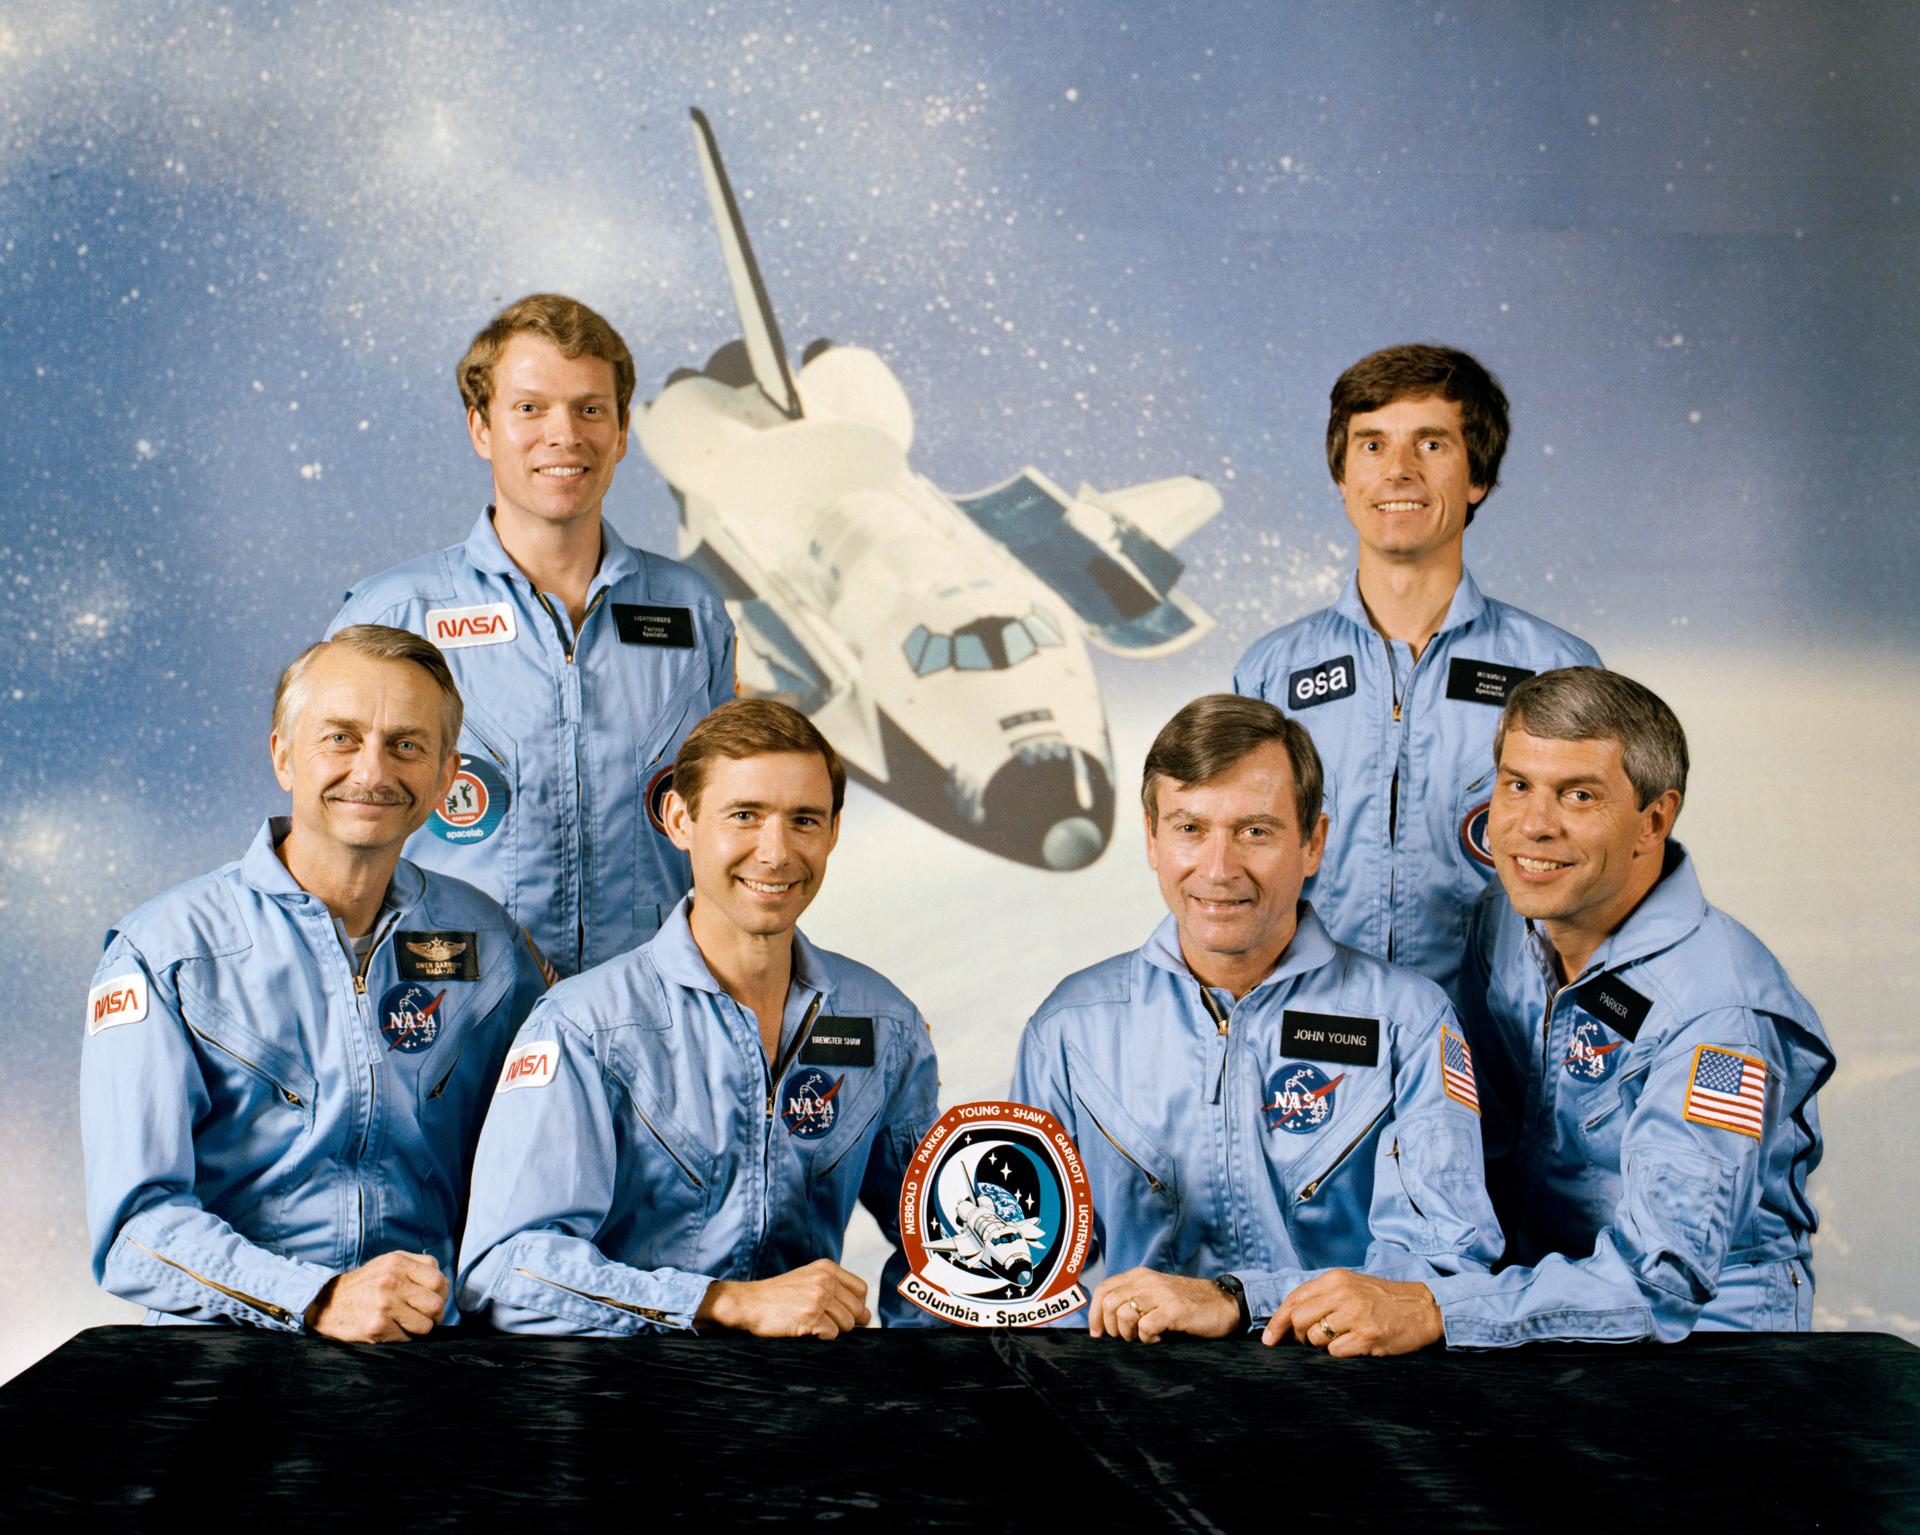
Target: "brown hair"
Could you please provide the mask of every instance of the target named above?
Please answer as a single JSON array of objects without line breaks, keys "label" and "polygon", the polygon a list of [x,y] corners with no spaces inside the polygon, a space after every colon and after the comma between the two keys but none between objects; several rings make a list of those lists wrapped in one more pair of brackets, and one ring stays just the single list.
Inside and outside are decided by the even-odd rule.
[{"label": "brown hair", "polygon": [[1516,728],[1544,740],[1614,740],[1621,744],[1623,767],[1641,810],[1670,788],[1684,796],[1690,761],[1683,728],[1668,705],[1643,685],[1619,673],[1583,666],[1548,671],[1526,680],[1512,689],[1498,721],[1494,745],[1496,765],[1508,730]]},{"label": "brown hair", "polygon": [[[1408,344],[1385,348],[1361,359],[1341,374],[1332,389],[1326,439],[1327,458],[1335,484],[1343,484],[1350,418],[1355,415],[1384,408],[1395,401],[1437,395],[1460,406],[1470,484],[1492,493],[1510,436],[1509,402],[1497,379],[1469,353],[1435,344]],[[1467,520],[1470,524],[1475,508],[1468,508]]]},{"label": "brown hair", "polygon": [[1158,824],[1157,780],[1163,777],[1182,786],[1202,785],[1226,772],[1257,749],[1273,741],[1285,745],[1294,781],[1294,800],[1303,842],[1311,836],[1320,814],[1324,783],[1322,764],[1308,731],[1269,702],[1232,694],[1212,694],[1188,703],[1161,729],[1150,748],[1144,763],[1141,798],[1150,823]]},{"label": "brown hair", "polygon": [[711,763],[717,758],[735,760],[780,753],[818,754],[824,760],[831,783],[831,811],[837,817],[845,800],[846,773],[840,758],[823,734],[804,714],[786,704],[764,699],[735,699],[718,706],[697,725],[682,744],[674,763],[672,785],[695,816]]},{"label": "brown hair", "polygon": [[288,724],[305,707],[307,674],[315,659],[336,646],[373,659],[411,662],[425,669],[441,694],[442,756],[456,750],[464,714],[463,700],[443,653],[426,638],[405,630],[382,625],[362,624],[349,626],[307,648],[282,672],[274,694],[272,721],[273,733],[284,735]]},{"label": "brown hair", "polygon": [[632,357],[622,338],[602,316],[577,300],[558,294],[542,293],[527,296],[504,308],[475,336],[456,369],[456,379],[464,404],[487,419],[492,394],[493,370],[512,336],[526,332],[546,338],[568,359],[589,356],[608,361],[614,372],[619,425],[626,427],[637,377]]}]

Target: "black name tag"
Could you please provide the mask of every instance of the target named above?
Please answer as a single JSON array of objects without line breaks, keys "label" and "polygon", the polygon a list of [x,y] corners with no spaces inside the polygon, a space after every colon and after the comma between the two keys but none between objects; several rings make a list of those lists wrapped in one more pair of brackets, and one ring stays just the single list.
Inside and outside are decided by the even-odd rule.
[{"label": "black name tag", "polygon": [[1531,670],[1462,658],[1450,660],[1446,696],[1450,699],[1503,707],[1512,688],[1536,674]]},{"label": "black name tag", "polygon": [[1348,655],[1291,673],[1288,679],[1286,694],[1286,707],[1298,710],[1353,695],[1357,688],[1355,657]]},{"label": "black name tag", "polygon": [[612,610],[619,638],[623,643],[681,648],[693,648],[694,630],[690,608],[654,607],[615,603]]},{"label": "black name tag", "polygon": [[479,978],[476,935],[470,931],[399,931],[394,935],[399,976],[411,980],[475,980]]},{"label": "black name tag", "polygon": [[1284,1012],[1281,1048],[1283,1056],[1371,1067],[1378,1065],[1380,1042],[1380,1023],[1378,1019],[1313,1013],[1288,1009]]},{"label": "black name tag", "polygon": [[816,1021],[799,1058],[801,1064],[850,1067],[872,1067],[875,1057],[874,1026],[872,1018],[820,1016]]},{"label": "black name tag", "polygon": [[1651,1000],[1634,990],[1614,975],[1604,974],[1584,984],[1572,994],[1576,1005],[1630,1042],[1635,1040],[1652,1007]]}]

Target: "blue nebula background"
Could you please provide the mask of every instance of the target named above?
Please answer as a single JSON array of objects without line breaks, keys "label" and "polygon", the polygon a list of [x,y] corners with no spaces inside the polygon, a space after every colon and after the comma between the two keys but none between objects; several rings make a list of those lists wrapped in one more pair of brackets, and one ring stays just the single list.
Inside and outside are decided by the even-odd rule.
[{"label": "blue nebula background", "polygon": [[[1321,451],[1326,389],[1342,367],[1380,344],[1439,338],[1480,354],[1515,400],[1515,444],[1467,547],[1484,589],[1566,625],[1697,702],[1688,723],[1733,742],[1715,834],[1723,865],[1751,856],[1750,916],[1821,1005],[1857,1086],[1827,1100],[1831,1190],[1852,1234],[1822,1252],[1822,1322],[1920,1333],[1912,1196],[1883,1176],[1911,1159],[1915,1050],[1900,1019],[1919,903],[1908,806],[1920,613],[1915,523],[1920,17],[1910,6],[1662,1],[1581,8],[1407,3],[708,3],[234,7],[68,0],[0,14],[0,769],[0,939],[13,1067],[0,1081],[4,1227],[21,1258],[0,1277],[0,1377],[116,1307],[87,1279],[75,1094],[82,1000],[104,928],[141,898],[236,855],[278,796],[263,750],[274,675],[329,619],[351,579],[465,535],[489,483],[467,443],[451,368],[495,308],[534,288],[576,292],[622,328],[641,366],[641,397],[738,334],[686,122],[696,102],[712,116],[790,346],[823,336],[881,351],[916,405],[916,468],[961,493],[1033,464],[1071,488],[1200,473],[1223,490],[1225,511],[1184,546],[1186,592],[1219,621],[1203,645],[1145,668],[1101,660],[1115,719],[1216,687],[1259,633],[1333,598],[1353,559]],[[628,538],[673,548],[672,497],[635,446],[607,505]],[[1029,994],[942,1037],[998,1092]],[[940,840],[890,877],[913,890],[974,853]],[[884,920],[860,952],[889,968]],[[990,906],[992,873],[957,882]],[[1841,1153],[1863,1170],[1852,1205]]]}]

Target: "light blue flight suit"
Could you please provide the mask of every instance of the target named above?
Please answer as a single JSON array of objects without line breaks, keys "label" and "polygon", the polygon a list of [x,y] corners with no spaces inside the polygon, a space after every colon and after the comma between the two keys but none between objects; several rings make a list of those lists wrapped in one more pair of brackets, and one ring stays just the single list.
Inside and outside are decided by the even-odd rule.
[{"label": "light blue flight suit", "polygon": [[1098,964],[1063,981],[1031,1019],[1021,1041],[1011,1098],[1051,1112],[1072,1136],[1087,1166],[1095,1207],[1095,1246],[1112,1274],[1140,1265],[1185,1276],[1237,1275],[1253,1319],[1269,1317],[1295,1286],[1334,1266],[1405,1280],[1485,1268],[1498,1254],[1502,1239],[1485,1189],[1473,1074],[1448,999],[1431,981],[1335,943],[1304,900],[1294,938],[1271,973],[1242,998],[1202,987],[1181,956],[1176,922],[1167,917],[1142,949]]},{"label": "light blue flight suit", "polygon": [[765,1058],[758,1021],[715,981],[690,932],[687,900],[650,943],[554,988],[524,1025],[507,1062],[481,1138],[457,1287],[464,1312],[506,1330],[550,1334],[621,1334],[689,1327],[712,1281],[769,1279],[821,1258],[838,1260],[855,1199],[869,1208],[895,1249],[873,1307],[889,1326],[928,1319],[894,1291],[906,1268],[899,1250],[898,1210],[905,1167],[936,1117],[936,1061],[928,1030],[914,1005],[876,972],[794,936],[794,967],[776,1064]]},{"label": "light blue flight suit", "polygon": [[1565,987],[1544,932],[1515,913],[1496,883],[1473,912],[1463,1017],[1482,1074],[1490,1184],[1511,1238],[1508,1267],[1495,1274],[1433,1281],[1451,1346],[1498,1347],[1544,1338],[1616,1341],[1683,1338],[1692,1330],[1807,1330],[1812,1313],[1811,1237],[1817,1223],[1806,1184],[1823,1151],[1814,1094],[1833,1072],[1835,1056],[1815,1013],[1758,938],[1704,900],[1691,860],[1669,842],[1665,876]]},{"label": "light blue flight suit", "polygon": [[1444,620],[1416,662],[1406,642],[1389,642],[1372,627],[1353,576],[1336,604],[1272,632],[1251,646],[1234,673],[1234,691],[1270,702],[1308,727],[1323,764],[1329,830],[1324,859],[1305,890],[1336,940],[1419,972],[1441,984],[1458,1005],[1458,977],[1467,914],[1493,871],[1484,828],[1492,793],[1494,728],[1511,686],[1544,670],[1601,663],[1591,647],[1570,633],[1482,594],[1464,569]]},{"label": "light blue flight suit", "polygon": [[81,1119],[94,1276],[110,1292],[150,1308],[148,1321],[235,1321],[293,1332],[326,1282],[389,1251],[427,1252],[450,1278],[474,1144],[508,1043],[545,985],[524,935],[490,898],[465,884],[398,862],[364,963],[350,962],[326,904],[300,887],[273,851],[289,823],[269,820],[242,859],[148,901],[109,932],[88,1004],[81,1074]]},{"label": "light blue flight suit", "polygon": [[380,623],[423,634],[443,650],[465,701],[461,772],[447,801],[406,845],[409,859],[479,885],[528,929],[558,973],[570,975],[645,942],[691,884],[690,865],[652,818],[679,745],[707,712],[734,697],[734,634],[723,603],[703,576],[674,560],[629,546],[603,521],[603,555],[577,636],[563,605],[535,589],[500,545],[489,507],[464,543],[411,561],[355,585],[327,633],[354,623]]}]

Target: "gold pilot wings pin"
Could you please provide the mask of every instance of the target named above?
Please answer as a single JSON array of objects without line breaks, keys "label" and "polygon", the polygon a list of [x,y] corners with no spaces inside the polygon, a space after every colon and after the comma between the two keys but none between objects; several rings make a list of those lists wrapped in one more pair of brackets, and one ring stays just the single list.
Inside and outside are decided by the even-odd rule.
[{"label": "gold pilot wings pin", "polygon": [[468,931],[401,931],[396,936],[398,968],[401,978],[407,980],[478,980],[477,949],[474,932]]}]

